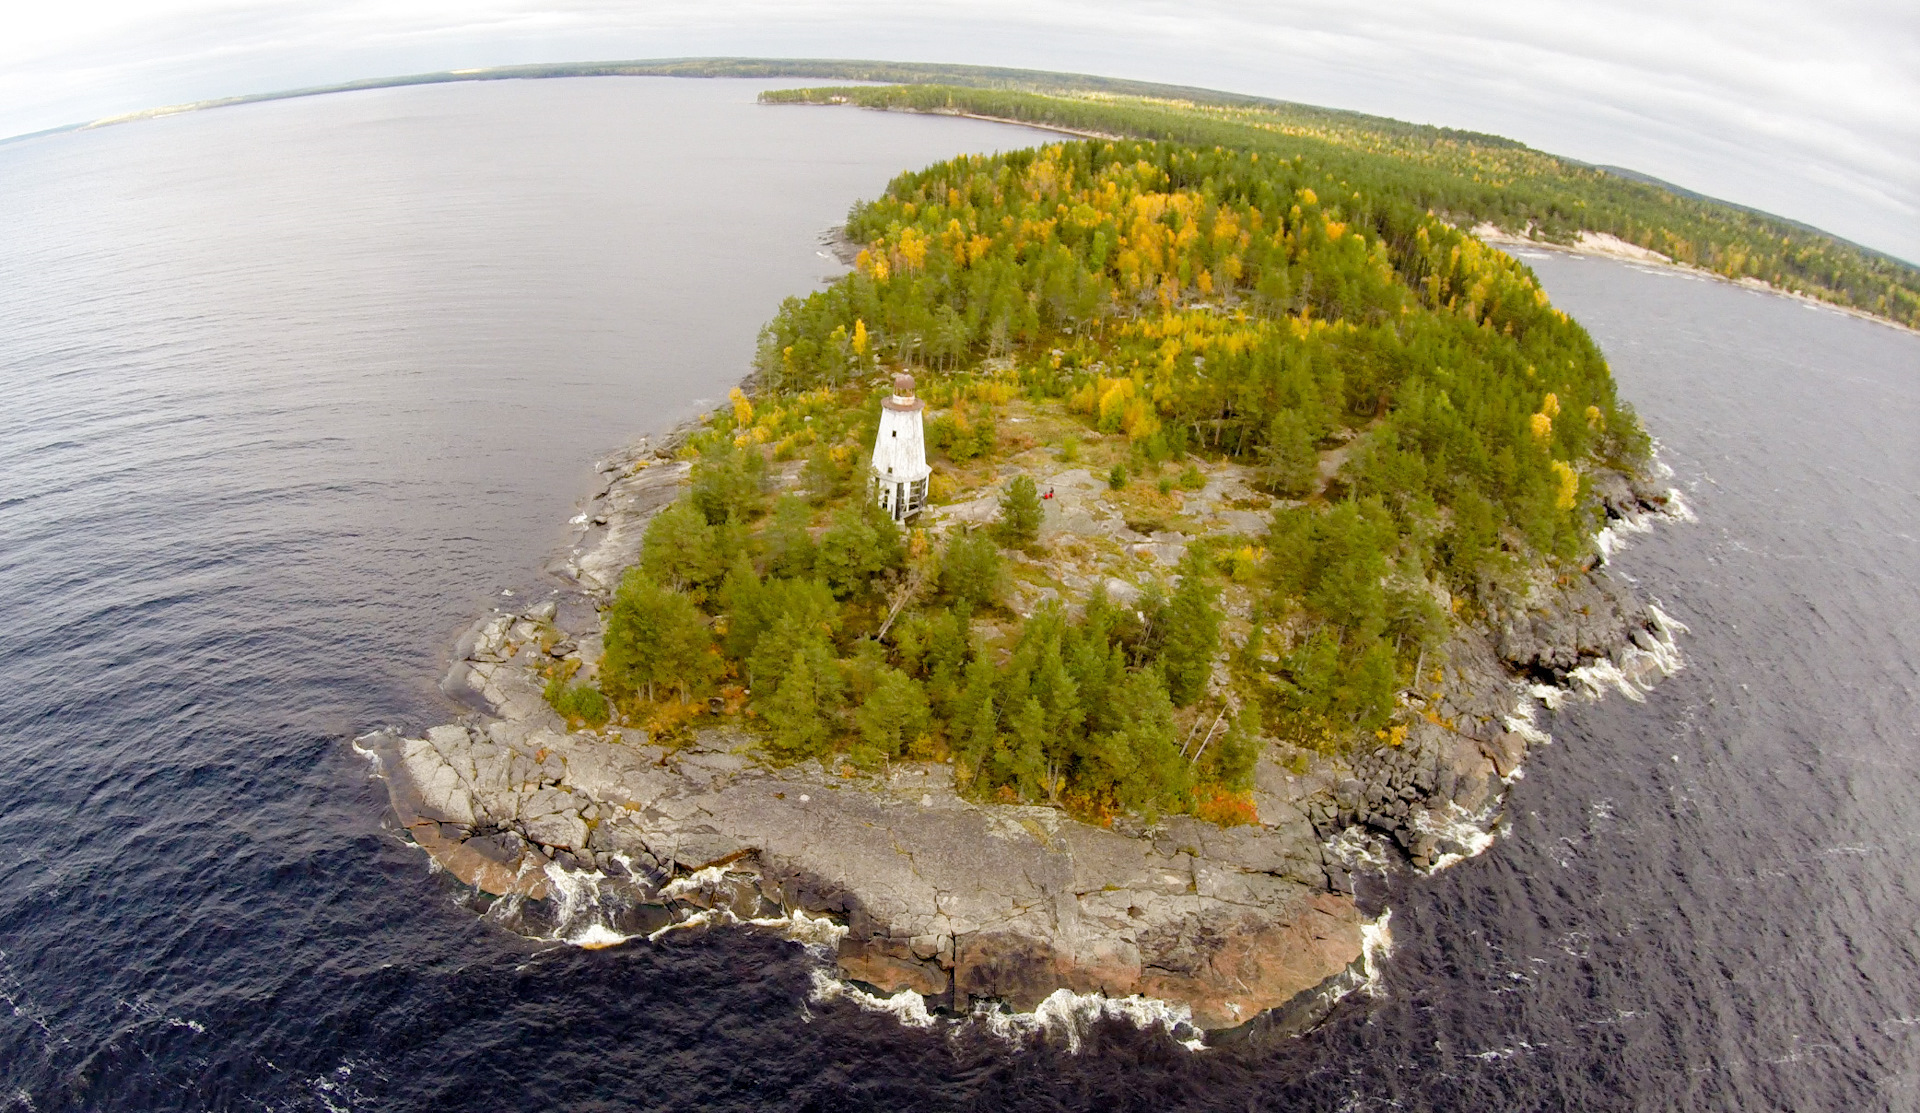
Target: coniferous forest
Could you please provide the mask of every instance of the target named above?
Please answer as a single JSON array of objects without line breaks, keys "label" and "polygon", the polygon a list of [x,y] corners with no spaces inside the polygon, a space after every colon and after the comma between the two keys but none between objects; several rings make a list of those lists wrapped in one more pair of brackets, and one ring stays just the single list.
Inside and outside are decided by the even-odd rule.
[{"label": "coniferous forest", "polygon": [[[591,722],[611,715],[667,733],[699,715],[742,716],[776,760],[819,759],[852,772],[901,758],[952,761],[961,787],[985,800],[1052,802],[1087,817],[1188,810],[1223,823],[1251,819],[1250,776],[1262,745],[1325,752],[1397,742],[1411,708],[1403,695],[1495,585],[1583,559],[1601,518],[1589,476],[1644,464],[1649,444],[1585,330],[1551,305],[1530,271],[1400,196],[1363,192],[1312,161],[1220,147],[1095,139],[944,163],[902,176],[850,214],[845,235],[859,248],[853,272],[823,291],[787,301],[763,332],[753,398],[739,392],[680,449],[693,466],[685,495],[650,523],[643,554],[610,607],[597,688],[555,675],[548,695],[562,711]],[[1225,471],[1250,477],[1268,499],[1261,529],[1194,538],[1176,569],[1137,568],[1138,598],[1042,591],[1037,606],[1013,608],[1010,589],[1044,583],[1067,543],[1042,540],[1033,461],[1087,464],[1132,514],[1177,519],[1182,493]],[[919,377],[934,475],[931,513],[902,527],[872,506],[863,477],[887,382],[901,368]],[[992,528],[929,527],[948,503],[987,491],[1000,500]]]},{"label": "coniferous forest", "polygon": [[[918,77],[964,83],[780,90],[762,95],[768,103],[844,103],[873,108],[962,113],[1107,135],[1259,151],[1266,157],[1307,159],[1347,186],[1375,196],[1392,195],[1467,228],[1483,222],[1548,243],[1570,243],[1582,232],[1603,233],[1734,280],[1746,278],[1920,328],[1920,269],[1793,221],[1673,189],[1629,174],[1563,159],[1497,136],[1403,123],[1378,117],[1194,90],[1165,90],[1142,96],[1127,82],[1083,90],[1064,75],[1031,75],[981,88],[963,67]],[[1063,96],[1030,91],[1049,77],[1070,83]],[[905,78],[882,72],[879,80]]]}]

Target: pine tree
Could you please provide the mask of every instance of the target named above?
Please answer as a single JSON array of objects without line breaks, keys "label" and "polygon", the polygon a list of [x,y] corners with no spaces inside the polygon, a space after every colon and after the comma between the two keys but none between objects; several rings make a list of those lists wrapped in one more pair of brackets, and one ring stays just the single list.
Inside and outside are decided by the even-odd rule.
[{"label": "pine tree", "polygon": [[751,654],[755,643],[771,622],[767,606],[767,589],[754,570],[750,559],[744,553],[738,554],[721,583],[715,599],[726,620],[723,648],[729,657],[741,660]]},{"label": "pine tree", "polygon": [[884,668],[877,673],[872,691],[854,714],[855,724],[865,745],[880,756],[897,757],[908,745],[928,732],[932,720],[925,691],[917,681],[898,669]]},{"label": "pine tree", "polygon": [[1178,809],[1191,784],[1186,764],[1180,757],[1175,736],[1172,705],[1157,669],[1142,669],[1129,674],[1116,693],[1116,727],[1098,739],[1092,756],[1100,767],[1099,775],[1122,807],[1145,812]]},{"label": "pine tree", "polygon": [[602,670],[608,686],[618,692],[643,692],[650,701],[660,688],[676,689],[684,702],[692,692],[705,687],[717,677],[722,663],[713,651],[713,639],[698,608],[688,596],[657,585],[640,570],[633,570],[625,577],[609,612]]},{"label": "pine tree", "polygon": [[788,660],[787,668],[777,690],[759,708],[769,727],[768,747],[778,756],[792,761],[825,754],[830,735],[822,706],[820,677],[813,656],[803,649],[796,649]]},{"label": "pine tree", "polygon": [[720,557],[715,529],[690,501],[681,499],[661,511],[648,523],[642,546],[641,566],[650,580],[674,590],[697,593],[704,597],[705,589],[724,575],[726,564]]},{"label": "pine tree", "polygon": [[817,550],[809,531],[812,520],[812,511],[802,499],[787,493],[776,500],[771,521],[762,536],[768,559],[769,574],[785,578],[800,578],[809,576],[813,573]]},{"label": "pine tree", "polygon": [[1268,484],[1277,493],[1290,498],[1301,498],[1313,492],[1318,482],[1318,458],[1313,431],[1305,418],[1296,410],[1282,410],[1276,414],[1268,425],[1264,453],[1266,459]]},{"label": "pine tree", "polygon": [[687,497],[711,525],[721,525],[731,514],[746,522],[759,514],[764,497],[765,461],[756,447],[735,447],[731,439],[724,439],[697,459],[691,471],[691,484]]},{"label": "pine tree", "polygon": [[1030,476],[1022,474],[1014,479],[1001,498],[998,530],[1002,543],[1012,546],[1027,546],[1038,539],[1044,513],[1034,480]]},{"label": "pine tree", "polygon": [[994,544],[983,534],[963,530],[951,536],[940,557],[939,591],[952,604],[973,608],[989,606],[998,602],[1005,589],[1006,573],[1002,557]]},{"label": "pine tree", "polygon": [[808,589],[831,600],[824,587],[799,581],[775,581],[768,584],[768,610],[773,618],[766,630],[759,636],[747,661],[747,679],[755,696],[769,695],[785,682],[785,667],[794,652],[804,652],[815,665],[815,686],[825,685],[837,692],[838,670],[833,667],[834,655],[813,600],[807,597]]},{"label": "pine tree", "polygon": [[873,504],[863,503],[841,507],[833,516],[831,525],[821,540],[815,563],[820,574],[833,589],[836,596],[843,599],[873,591],[875,577],[904,564],[905,549],[899,526]]}]

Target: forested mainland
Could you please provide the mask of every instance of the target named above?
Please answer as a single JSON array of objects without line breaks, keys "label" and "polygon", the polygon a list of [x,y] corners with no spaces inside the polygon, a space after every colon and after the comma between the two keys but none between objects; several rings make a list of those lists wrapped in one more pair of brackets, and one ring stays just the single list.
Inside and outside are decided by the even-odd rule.
[{"label": "forested mainland", "polygon": [[[1307,159],[1350,188],[1408,201],[1465,228],[1484,223],[1550,244],[1571,244],[1581,232],[1605,234],[1730,279],[1749,279],[1914,327],[1920,327],[1920,268],[1793,221],[1668,187],[1654,180],[1554,156],[1497,136],[1405,123],[1379,117],[1185,89],[1144,96],[1093,92],[1056,96],[1017,87],[975,87],[969,83],[826,88],[769,92],[761,98],[770,103],[848,103],[870,108],[959,113],[1113,136],[1230,147],[1271,157]],[[964,71],[948,78],[966,83]]]},{"label": "forested mainland", "polygon": [[[1452,624],[1473,621],[1500,586],[1579,570],[1602,518],[1592,478],[1645,467],[1650,445],[1588,333],[1553,306],[1527,267],[1461,231],[1419,194],[1338,161],[1225,145],[1089,139],[991,157],[965,157],[903,175],[847,219],[852,272],[822,291],[788,300],[763,331],[752,393],[738,392],[679,447],[692,469],[684,494],[649,523],[642,554],[606,612],[604,657],[591,679],[553,671],[547,697],[573,721],[646,725],[662,738],[715,715],[753,728],[773,761],[815,760],[849,774],[900,759],[951,762],[960,790],[984,801],[1050,803],[1097,822],[1119,813],[1191,812],[1221,823],[1252,821],[1251,772],[1263,746],[1303,767],[1308,753],[1398,744],[1429,696]],[[865,479],[882,400],[900,369],[917,376],[933,473],[929,511],[901,527],[874,506]],[[1046,503],[1035,477],[1082,468],[1133,534],[1184,538],[1176,565],[1108,536],[1042,529]],[[1240,490],[1238,528],[1199,530],[1185,514],[1199,491]]]}]

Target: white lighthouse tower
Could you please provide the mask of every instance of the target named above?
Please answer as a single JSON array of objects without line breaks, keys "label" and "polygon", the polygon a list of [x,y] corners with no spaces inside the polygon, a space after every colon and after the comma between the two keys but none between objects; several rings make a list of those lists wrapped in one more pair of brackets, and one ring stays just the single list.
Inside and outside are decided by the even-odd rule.
[{"label": "white lighthouse tower", "polygon": [[895,521],[902,521],[924,508],[931,469],[926,461],[922,416],[924,403],[914,397],[912,376],[903,373],[894,376],[894,395],[883,400],[878,433],[871,460],[871,480],[879,506],[888,512]]}]

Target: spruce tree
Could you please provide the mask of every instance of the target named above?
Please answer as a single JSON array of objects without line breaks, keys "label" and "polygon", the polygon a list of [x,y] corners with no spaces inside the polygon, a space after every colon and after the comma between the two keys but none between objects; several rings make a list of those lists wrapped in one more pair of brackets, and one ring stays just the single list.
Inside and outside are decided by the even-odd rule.
[{"label": "spruce tree", "polygon": [[1051,786],[1048,781],[1048,749],[1051,738],[1045,710],[1040,700],[1030,696],[1021,702],[1008,725],[1008,735],[996,751],[996,779],[1003,783],[1011,784],[1023,799],[1037,799],[1047,795]]},{"label": "spruce tree", "polygon": [[1219,590],[1211,581],[1207,564],[1196,550],[1189,553],[1182,563],[1180,584],[1169,601],[1162,623],[1162,645],[1160,657],[1169,695],[1177,706],[1187,706],[1201,695],[1212,670],[1213,660],[1218,648],[1221,614],[1217,606]]}]

